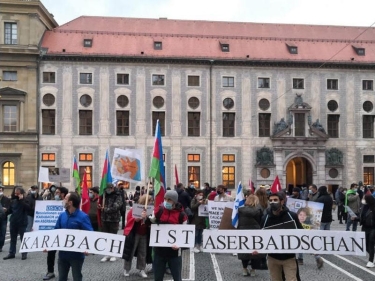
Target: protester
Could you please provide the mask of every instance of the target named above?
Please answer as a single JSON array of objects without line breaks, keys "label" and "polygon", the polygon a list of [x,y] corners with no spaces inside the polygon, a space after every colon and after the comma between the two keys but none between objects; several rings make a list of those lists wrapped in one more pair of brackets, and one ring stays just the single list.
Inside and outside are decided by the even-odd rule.
[{"label": "protester", "polygon": [[211,187],[211,191],[207,198],[209,201],[214,201],[215,197],[217,196],[216,187]]},{"label": "protester", "polygon": [[317,187],[315,184],[311,184],[309,187],[309,192],[308,201],[312,201],[315,202],[319,195]]},{"label": "protester", "polygon": [[[93,231],[88,215],[80,210],[80,202],[81,200],[78,194],[74,192],[69,192],[66,196],[64,200],[65,206],[66,211],[60,214],[55,226],[55,229],[73,229],[80,230]],[[59,277],[59,281],[67,281],[70,268],[72,268],[73,281],[83,281],[82,271],[82,267],[84,262],[85,254],[78,252],[63,251],[59,251],[58,267]]]},{"label": "protester", "polygon": [[[49,280],[55,277],[54,271],[56,252],[58,251],[54,250],[52,250],[47,252],[47,272],[45,276],[44,275],[43,280]],[[64,200],[67,195],[69,192],[67,188],[63,187],[58,187],[54,192],[54,198],[52,198],[56,201],[59,201]]]},{"label": "protester", "polygon": [[337,203],[337,214],[339,222],[339,224],[343,224],[343,218],[346,224],[346,216],[344,204],[345,204],[345,196],[344,189],[345,188],[341,187],[337,189],[335,199]]},{"label": "protester", "polygon": [[360,212],[360,200],[359,195],[357,192],[357,184],[353,183],[352,183],[349,190],[347,192],[345,196],[345,206],[347,206],[354,212],[355,216],[350,216],[347,209],[344,210],[347,214],[347,218],[346,231],[350,231],[350,227],[352,224],[352,231],[356,231]]},{"label": "protester", "polygon": [[55,194],[55,192],[57,188],[55,185],[51,185],[48,189],[45,189],[42,195],[43,200],[54,200]]},{"label": "protester", "polygon": [[332,208],[333,202],[332,197],[328,194],[327,187],[325,186],[320,186],[318,190],[319,195],[316,201],[316,202],[321,203],[323,203],[323,210],[321,219],[320,230],[330,230],[330,226],[332,221]]},{"label": "protester", "polygon": [[216,190],[217,194],[215,197],[214,201],[218,202],[219,201],[234,201],[234,197],[233,199],[230,195],[226,194],[226,189],[224,185],[218,185]]},{"label": "protester", "polygon": [[125,191],[123,183],[121,183],[118,185],[118,189],[121,196],[122,202],[122,206],[120,210],[121,220],[121,229],[124,229],[125,225],[126,207],[126,201],[128,200],[126,191]]},{"label": "protester", "polygon": [[30,187],[30,193],[25,199],[30,207],[30,208],[27,213],[28,218],[28,222],[26,230],[26,232],[28,232],[32,231],[33,224],[34,220],[34,216],[35,210],[36,201],[40,201],[43,200],[41,196],[39,195],[38,190],[38,186],[34,185]]},{"label": "protester", "polygon": [[2,207],[0,208],[4,211],[4,215],[2,219],[0,219],[0,251],[1,253],[5,242],[6,232],[7,227],[8,217],[11,201],[8,197],[4,195],[4,190],[3,186],[0,186],[0,203]]},{"label": "protester", "polygon": [[[146,264],[152,264],[152,256],[151,258],[152,249],[149,245],[150,235],[150,225],[145,223],[145,220],[141,218],[133,218],[133,209],[130,209],[127,215],[127,220],[126,225],[124,229],[124,235],[126,236],[124,250],[123,254],[124,262],[124,277],[130,276],[130,271],[132,263],[133,257],[137,256],[137,263],[136,267],[139,271],[139,275],[143,278],[147,278],[147,275],[145,271]],[[145,205],[147,196],[146,194],[140,197],[137,204]],[[152,196],[148,195],[148,203],[152,205],[153,201]]]},{"label": "protester", "polygon": [[204,191],[202,190],[197,190],[197,192],[195,196],[192,200],[190,205],[193,216],[191,223],[195,225],[195,246],[193,252],[198,253],[203,251],[202,246],[202,239],[203,231],[206,227],[206,217],[199,216],[199,206],[206,203],[205,202],[204,195]]},{"label": "protester", "polygon": [[189,195],[191,199],[195,197],[196,191],[195,186],[193,182],[191,182],[190,181],[189,186],[186,191]]},{"label": "protester", "polygon": [[206,200],[211,192],[211,188],[208,182],[204,183],[204,197]]},{"label": "protester", "polygon": [[262,188],[258,188],[255,192],[255,196],[257,196],[259,200],[259,205],[262,211],[262,212],[264,216],[267,212],[267,208],[269,207],[268,198],[267,194],[266,189]]},{"label": "protester", "polygon": [[89,215],[90,221],[94,231],[99,231],[98,212],[98,207],[97,209],[99,194],[99,187],[93,187],[89,189],[90,208],[89,213]]},{"label": "protester", "polygon": [[191,203],[191,199],[190,195],[186,192],[183,184],[182,183],[178,183],[176,189],[176,190],[178,194],[178,201],[183,207],[185,209],[189,207],[190,208]]},{"label": "protester", "polygon": [[[154,272],[154,281],[163,281],[165,270],[168,263],[174,281],[181,281],[182,264],[182,260],[181,253],[182,249],[175,245],[172,245],[172,247],[154,247],[154,262],[153,266]],[[166,192],[164,197],[164,201],[163,205],[159,207],[158,213],[152,215],[149,219],[151,223],[164,224],[187,224],[188,219],[186,214],[184,213],[182,205],[178,201],[178,195],[176,191],[170,190]]]},{"label": "protester", "polygon": [[296,187],[294,188],[293,189],[291,198],[297,199],[301,199],[301,192],[300,188]]},{"label": "protester", "polygon": [[370,194],[364,196],[362,200],[363,207],[361,213],[360,220],[360,224],[362,227],[362,231],[366,232],[365,233],[366,249],[369,255],[369,260],[365,267],[371,268],[375,267],[374,260],[375,235],[375,198]]},{"label": "protester", "polygon": [[136,205],[141,195],[141,191],[140,193],[141,188],[140,186],[136,186],[133,200],[135,204],[136,202]]}]

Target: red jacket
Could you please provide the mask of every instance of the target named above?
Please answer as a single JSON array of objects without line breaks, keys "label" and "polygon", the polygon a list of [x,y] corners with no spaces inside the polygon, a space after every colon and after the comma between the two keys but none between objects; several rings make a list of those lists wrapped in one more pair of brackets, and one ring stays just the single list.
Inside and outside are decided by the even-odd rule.
[{"label": "red jacket", "polygon": [[[171,210],[169,210],[165,208],[163,208],[163,212],[160,217],[160,224],[180,224],[180,213],[183,212],[183,209],[180,203],[177,203],[175,208]],[[188,220],[188,218],[186,214],[183,217],[182,222],[184,222]],[[154,215],[157,216],[157,214]]]}]

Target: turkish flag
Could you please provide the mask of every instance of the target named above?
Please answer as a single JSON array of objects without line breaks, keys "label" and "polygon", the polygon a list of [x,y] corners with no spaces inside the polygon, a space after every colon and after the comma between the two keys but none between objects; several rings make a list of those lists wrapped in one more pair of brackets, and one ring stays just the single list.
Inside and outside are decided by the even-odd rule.
[{"label": "turkish flag", "polygon": [[281,191],[281,184],[277,175],[271,187],[271,193],[276,193],[280,191]]},{"label": "turkish flag", "polygon": [[255,190],[254,184],[251,180],[250,178],[249,180],[249,189],[251,194],[254,194]]},{"label": "turkish flag", "polygon": [[82,184],[81,206],[81,210],[87,214],[89,213],[90,207],[90,202],[88,189],[87,182],[87,175],[85,170],[84,173]]}]

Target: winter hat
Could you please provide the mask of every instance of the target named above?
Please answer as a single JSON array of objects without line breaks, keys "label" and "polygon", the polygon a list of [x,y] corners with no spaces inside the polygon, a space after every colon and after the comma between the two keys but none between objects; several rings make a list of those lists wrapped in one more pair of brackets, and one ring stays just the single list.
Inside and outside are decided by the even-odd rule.
[{"label": "winter hat", "polygon": [[169,199],[173,201],[175,203],[179,202],[178,201],[178,193],[176,191],[172,190],[168,190],[165,195],[164,197],[165,199]]}]

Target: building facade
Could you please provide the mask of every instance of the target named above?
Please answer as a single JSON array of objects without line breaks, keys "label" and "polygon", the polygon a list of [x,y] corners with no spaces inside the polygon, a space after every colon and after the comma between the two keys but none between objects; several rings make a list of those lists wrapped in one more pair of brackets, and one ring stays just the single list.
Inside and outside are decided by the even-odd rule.
[{"label": "building facade", "polygon": [[[162,129],[167,185],[173,187],[175,164],[182,183],[194,182],[197,188],[208,182],[214,186],[222,183],[233,189],[240,180],[246,185],[250,179],[257,185],[271,184],[277,175],[284,187],[310,184],[327,185],[333,190],[359,180],[367,184],[374,184],[374,91],[373,84],[375,55],[372,50],[375,30],[371,28],[240,23],[92,17],[80,17],[45,34],[42,43],[42,54],[39,73],[40,133],[40,166],[71,168],[73,155],[77,156],[80,172],[89,171],[90,185],[99,185],[106,149],[112,157],[114,148],[139,148],[144,150],[146,159],[151,159],[156,119],[160,120]],[[147,172],[151,161],[145,161]]]},{"label": "building facade", "polygon": [[39,161],[38,156],[38,126],[39,112],[37,100],[38,84],[38,78],[39,44],[45,30],[50,30],[58,25],[40,1],[0,0],[0,56],[0,144],[0,176],[1,184],[10,191],[15,185],[30,186],[37,183],[37,174]]}]

